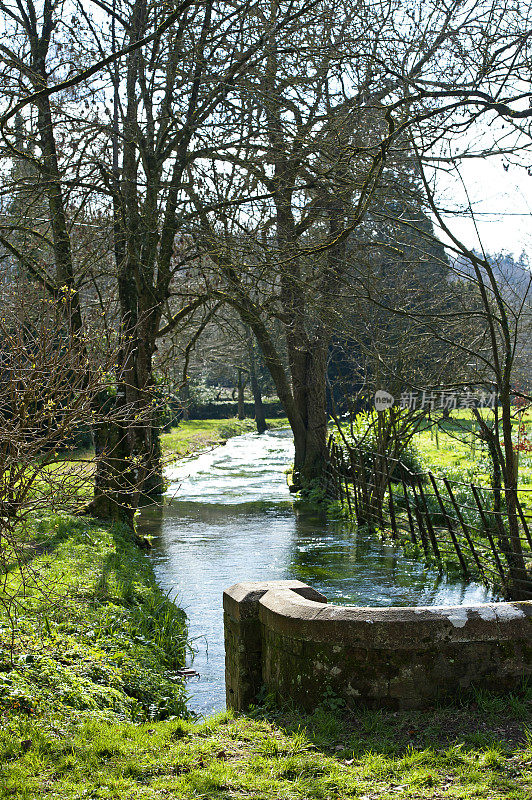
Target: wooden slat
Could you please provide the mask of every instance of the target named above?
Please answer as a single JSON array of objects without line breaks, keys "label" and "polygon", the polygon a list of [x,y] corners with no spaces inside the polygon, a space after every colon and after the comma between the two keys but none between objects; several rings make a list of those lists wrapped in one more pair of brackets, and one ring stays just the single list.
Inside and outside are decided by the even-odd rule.
[{"label": "wooden slat", "polygon": [[443,516],[451,538],[456,553],[465,576],[469,576],[469,571],[467,563],[461,549],[453,527],[452,521],[448,514],[438,489],[435,477],[430,471],[429,476]]}]

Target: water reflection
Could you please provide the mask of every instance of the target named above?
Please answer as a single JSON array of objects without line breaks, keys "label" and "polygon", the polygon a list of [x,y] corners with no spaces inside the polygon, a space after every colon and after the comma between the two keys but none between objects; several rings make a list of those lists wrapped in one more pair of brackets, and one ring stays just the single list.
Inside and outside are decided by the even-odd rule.
[{"label": "water reflection", "polygon": [[287,490],[284,471],[293,460],[293,446],[289,432],[274,432],[260,436],[249,434],[232,439],[225,446],[176,466],[167,472],[170,484],[167,505],[150,509],[142,514],[143,529],[155,536],[152,556],[157,577],[162,587],[176,597],[189,615],[190,634],[195,640],[197,652],[194,665],[201,675],[200,681],[190,683],[192,709],[205,714],[225,707],[222,602],[223,589],[238,581],[298,578],[320,590],[333,602],[358,605],[417,605],[466,604],[489,601],[492,597],[482,586],[445,579],[417,562],[406,559],[399,550],[355,529],[344,521],[334,521],[299,504],[294,507]]},{"label": "water reflection", "polygon": [[[449,580],[418,562],[405,558],[400,549],[388,543],[383,543],[376,537],[364,531],[350,530],[344,521],[335,521],[303,512],[296,514],[296,541],[291,554],[291,571],[293,575],[315,586],[333,602],[356,605],[390,606],[457,604],[484,602],[490,596],[482,586]],[[325,533],[319,538],[315,537],[317,523]]]}]

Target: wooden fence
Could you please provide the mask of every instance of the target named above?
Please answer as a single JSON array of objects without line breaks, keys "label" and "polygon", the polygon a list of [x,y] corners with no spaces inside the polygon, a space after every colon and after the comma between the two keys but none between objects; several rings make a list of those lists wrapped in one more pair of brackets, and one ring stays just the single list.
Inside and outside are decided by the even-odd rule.
[{"label": "wooden fence", "polygon": [[432,472],[414,473],[401,461],[355,446],[341,446],[330,436],[328,443],[328,461],[325,479],[325,489],[328,496],[344,505],[358,522],[381,530],[400,543],[423,553],[424,557],[442,568],[458,568],[467,579],[475,578],[493,587],[508,598],[532,599],[532,515],[527,509],[531,507],[524,501],[525,492],[514,492],[511,505],[515,510],[514,537],[510,533],[507,495],[506,490],[455,481],[435,476]]}]

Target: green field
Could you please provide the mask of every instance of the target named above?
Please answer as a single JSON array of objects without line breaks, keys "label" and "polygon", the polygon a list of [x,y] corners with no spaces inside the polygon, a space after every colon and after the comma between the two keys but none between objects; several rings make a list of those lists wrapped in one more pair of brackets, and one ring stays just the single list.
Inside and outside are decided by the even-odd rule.
[{"label": "green field", "polygon": [[308,717],[294,712],[276,713],[257,710],[252,716],[221,715],[199,723],[175,720],[137,724],[105,722],[88,718],[84,721],[48,718],[34,721],[18,714],[6,719],[0,737],[0,796],[31,800],[37,797],[76,800],[99,798],[107,800],[175,798],[181,800],[345,800],[447,799],[528,800],[532,794],[532,735],[526,724],[530,722],[531,696],[501,700],[479,694],[466,704],[422,713],[385,713],[360,710],[347,716],[329,704]]},{"label": "green field", "polygon": [[25,564],[13,563],[6,576],[0,600],[0,708],[4,716],[16,711],[27,715],[29,719],[52,712],[77,718],[88,714],[110,719],[145,719],[185,713],[185,698],[182,686],[175,682],[175,671],[183,666],[186,650],[186,621],[184,613],[163,594],[156,584],[150,563],[135,543],[131,530],[122,526],[109,526],[83,518],[48,515],[34,522],[22,550]]},{"label": "green field", "polygon": [[[491,462],[487,445],[479,438],[479,425],[469,411],[455,411],[449,419],[436,418],[433,423],[425,422],[419,433],[414,434],[407,449],[408,454],[413,457],[417,470],[425,472],[432,471],[436,476],[445,477],[452,481],[467,484],[472,483],[487,487],[493,484]],[[522,503],[532,514],[532,451],[519,453],[518,466],[518,487]],[[522,417],[525,428],[525,436],[532,442],[532,410]],[[374,420],[374,416],[368,415],[355,433],[358,438]],[[515,418],[513,440],[517,444],[518,434],[518,422]],[[342,427],[345,434],[350,437],[350,430],[348,425]],[[336,435],[337,441],[342,440]]]},{"label": "green field", "polygon": [[[444,473],[447,477],[472,481],[484,485],[490,485],[490,462],[487,446],[478,438],[478,425],[467,412],[455,413],[452,419],[438,424],[414,436],[413,443],[424,467],[436,473]],[[519,481],[521,488],[532,488],[532,453],[519,453]],[[524,420],[528,437],[532,438],[532,415],[530,412]],[[513,438],[517,439],[517,420],[514,424],[515,434]]]}]

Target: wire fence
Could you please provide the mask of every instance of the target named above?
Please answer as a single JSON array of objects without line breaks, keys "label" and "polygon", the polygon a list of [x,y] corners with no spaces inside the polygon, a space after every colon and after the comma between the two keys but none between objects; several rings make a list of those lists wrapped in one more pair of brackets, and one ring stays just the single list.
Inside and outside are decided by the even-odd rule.
[{"label": "wire fence", "polygon": [[532,498],[529,490],[507,490],[451,480],[437,476],[430,472],[413,472],[400,460],[357,446],[340,445],[330,436],[328,443],[328,459],[325,474],[325,490],[328,497],[341,503],[358,522],[386,533],[395,541],[419,553],[442,568],[456,568],[468,579],[478,579],[511,599],[532,599],[532,516],[524,499]]}]

